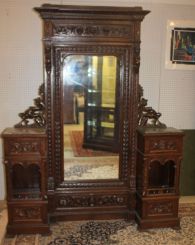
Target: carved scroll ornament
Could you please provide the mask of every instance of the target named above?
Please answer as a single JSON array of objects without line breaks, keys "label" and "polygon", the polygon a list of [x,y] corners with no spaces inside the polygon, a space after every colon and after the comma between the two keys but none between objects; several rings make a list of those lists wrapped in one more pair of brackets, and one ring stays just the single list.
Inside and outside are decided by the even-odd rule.
[{"label": "carved scroll ornament", "polygon": [[14,126],[18,128],[24,127],[35,128],[42,128],[46,126],[46,122],[45,107],[45,93],[44,84],[41,84],[39,88],[39,97],[35,98],[34,101],[34,106],[31,106],[26,110],[22,113],[19,113],[20,118],[22,119],[19,123]]},{"label": "carved scroll ornament", "polygon": [[101,26],[88,24],[89,25],[77,25],[79,24],[74,25],[70,24],[65,24],[67,25],[60,25],[54,26],[54,29],[55,35],[59,35],[62,36],[62,35],[70,37],[71,36],[93,36],[98,37],[96,36],[105,37],[130,37],[131,33],[129,28],[121,26],[114,26],[108,25],[110,26],[102,25]]},{"label": "carved scroll ornament", "polygon": [[40,144],[39,146],[38,142],[14,142],[10,143],[10,152],[13,153],[17,154],[22,153],[26,153],[39,152],[39,150]]},{"label": "carved scroll ornament", "polygon": [[[37,128],[41,128],[46,126],[45,95],[45,91],[44,84],[41,84],[39,88],[39,97],[35,98],[34,101],[34,106],[31,106],[26,110],[22,113],[18,113],[22,120],[19,123],[14,126],[18,128],[22,127]],[[155,111],[152,107],[148,107],[147,104],[148,100],[143,97],[143,88],[139,84],[138,91],[138,126],[145,127],[155,127],[166,128],[165,124],[160,122],[159,119],[161,115],[161,113]]]},{"label": "carved scroll ornament", "polygon": [[159,119],[161,115],[161,113],[155,111],[152,107],[148,107],[147,104],[148,100],[146,100],[143,96],[143,89],[140,84],[138,90],[138,126],[145,127],[153,127],[166,128],[166,126],[165,124],[160,122]]}]

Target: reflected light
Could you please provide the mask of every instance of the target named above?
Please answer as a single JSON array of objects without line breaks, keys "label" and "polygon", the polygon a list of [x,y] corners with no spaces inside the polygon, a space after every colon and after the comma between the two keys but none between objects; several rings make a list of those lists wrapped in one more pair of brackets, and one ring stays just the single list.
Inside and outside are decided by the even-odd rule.
[{"label": "reflected light", "polygon": [[172,20],[170,23],[170,26],[175,26],[175,24]]}]

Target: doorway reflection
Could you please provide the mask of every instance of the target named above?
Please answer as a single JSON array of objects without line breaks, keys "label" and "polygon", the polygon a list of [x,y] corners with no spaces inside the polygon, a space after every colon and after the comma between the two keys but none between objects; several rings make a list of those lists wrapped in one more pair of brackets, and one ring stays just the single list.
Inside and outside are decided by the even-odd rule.
[{"label": "doorway reflection", "polygon": [[119,175],[119,162],[118,148],[119,140],[118,119],[119,110],[118,112],[117,89],[117,58],[113,56],[71,55],[64,58],[63,71],[63,104],[64,136],[64,179],[68,181],[75,180],[117,179]]}]

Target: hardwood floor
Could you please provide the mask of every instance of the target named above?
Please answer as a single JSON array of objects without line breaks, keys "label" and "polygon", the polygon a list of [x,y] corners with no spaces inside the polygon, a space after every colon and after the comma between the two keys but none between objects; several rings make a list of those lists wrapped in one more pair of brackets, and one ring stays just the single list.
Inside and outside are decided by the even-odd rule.
[{"label": "hardwood floor", "polygon": [[5,235],[7,222],[7,213],[6,206],[6,202],[2,200],[0,200],[0,245],[3,244],[3,240]]}]

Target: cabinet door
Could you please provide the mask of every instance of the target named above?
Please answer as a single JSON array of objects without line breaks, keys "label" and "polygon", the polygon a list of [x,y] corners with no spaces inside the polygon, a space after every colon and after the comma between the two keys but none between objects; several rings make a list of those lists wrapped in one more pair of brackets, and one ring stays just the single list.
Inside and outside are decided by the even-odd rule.
[{"label": "cabinet door", "polygon": [[107,55],[103,56],[94,56],[90,57],[90,62],[89,64],[91,73],[87,81],[87,84],[85,92],[86,101],[85,106],[85,116],[84,139],[84,145],[87,147],[112,151],[116,151],[117,147],[116,146],[117,136],[118,132],[117,127],[117,119],[116,121],[117,111],[116,89],[117,79],[117,58],[114,56],[110,56]]}]

